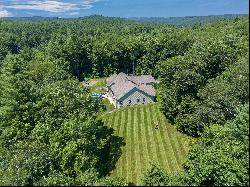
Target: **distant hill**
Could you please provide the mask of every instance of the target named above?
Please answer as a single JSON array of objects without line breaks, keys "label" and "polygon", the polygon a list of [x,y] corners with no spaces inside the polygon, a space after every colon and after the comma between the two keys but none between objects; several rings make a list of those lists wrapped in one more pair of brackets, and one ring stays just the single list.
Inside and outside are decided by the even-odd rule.
[{"label": "distant hill", "polygon": [[125,18],[117,17],[113,17],[98,15],[93,15],[76,18],[71,18],[51,17],[44,17],[40,16],[26,17],[4,17],[0,19],[15,20],[25,20],[34,21],[53,20],[59,20],[57,19],[64,20],[93,20],[98,21],[96,20],[103,21],[122,21],[120,22],[127,21],[134,21],[142,23],[153,23],[166,24],[180,26],[192,26],[196,24],[204,24],[216,22],[226,20],[230,20],[235,19],[241,17],[247,17],[250,15],[246,14],[226,14],[222,15],[218,15],[200,16],[196,16],[176,17],[166,17],[168,18],[162,17],[133,17]]},{"label": "distant hill", "polygon": [[170,17],[166,18],[162,17],[132,17],[127,19],[143,22],[162,23],[175,25],[180,26],[192,26],[196,24],[203,24],[216,22],[224,20],[229,20],[234,19],[240,17],[247,17],[250,15],[246,14],[226,14],[222,15],[218,15],[200,16],[195,16],[177,17]]},{"label": "distant hill", "polygon": [[30,20],[28,21],[32,20],[34,21],[47,20],[52,20],[59,19],[59,17],[46,17],[38,16],[35,16],[31,17],[3,17],[0,19],[15,20]]},{"label": "distant hill", "polygon": [[89,15],[91,16],[87,16],[75,18],[71,17],[73,18],[56,17],[44,17],[40,16],[24,17],[1,17],[0,20],[2,19],[5,20],[16,20],[33,21],[38,21],[55,20],[80,20],[99,21],[118,21],[135,22],[135,21],[127,19],[127,18],[116,17],[112,17],[99,15]]}]

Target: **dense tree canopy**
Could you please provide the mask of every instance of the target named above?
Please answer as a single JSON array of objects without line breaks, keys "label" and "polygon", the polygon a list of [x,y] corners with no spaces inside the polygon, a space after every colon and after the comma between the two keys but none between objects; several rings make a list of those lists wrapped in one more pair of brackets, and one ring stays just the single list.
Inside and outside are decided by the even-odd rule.
[{"label": "dense tree canopy", "polygon": [[[215,123],[223,124],[227,120],[232,119],[235,114],[235,108],[249,101],[248,99],[249,93],[249,80],[248,44],[248,35],[245,28],[241,26],[249,23],[238,21],[233,23],[217,24],[208,26],[197,39],[189,50],[183,56],[176,56],[165,61],[160,62],[157,66],[160,80],[159,91],[159,101],[161,105],[161,109],[169,120],[175,124],[179,130],[193,136],[196,136],[203,131],[205,125],[209,125]],[[233,27],[230,29],[227,27]]]},{"label": "dense tree canopy", "polygon": [[[73,78],[67,71],[67,64],[65,61],[48,58],[42,53],[34,51],[28,52],[24,50],[20,54],[8,56],[4,61],[1,73],[1,79],[0,83],[1,87],[0,110],[0,128],[1,158],[0,165],[2,166],[0,170],[1,176],[0,184],[5,185],[15,185],[54,184],[59,185],[64,181],[70,180],[72,184],[92,184],[88,176],[91,175],[97,179],[108,174],[114,167],[121,153],[120,148],[124,144],[122,138],[113,135],[113,129],[104,126],[103,122],[96,119],[96,113],[101,109],[101,105],[98,100],[91,98],[88,90],[81,87],[78,81]],[[64,176],[61,180],[57,179],[58,174]]]},{"label": "dense tree canopy", "polygon": [[168,173],[155,164],[146,172],[142,179],[142,183],[146,185],[248,185],[248,150],[248,113],[247,106],[249,102],[249,52],[248,42],[249,36],[248,17],[239,18],[205,25],[196,25],[192,27],[178,27],[164,24],[144,23],[117,18],[108,18],[100,16],[92,16],[85,18],[74,19],[30,20],[0,20],[0,185],[128,185],[130,181],[126,181],[121,178],[113,178],[109,176],[121,154],[121,148],[124,144],[123,138],[114,135],[114,130],[105,126],[97,116],[103,106],[98,98],[92,98],[89,89],[81,86],[78,82],[87,78],[100,77],[107,77],[114,73],[122,72],[130,74],[134,71],[137,75],[146,74],[151,74],[160,81],[157,86],[157,100],[160,104],[160,108],[169,121],[175,125],[179,131],[199,138],[192,146],[183,170],[176,173]]},{"label": "dense tree canopy", "polygon": [[223,127],[219,125],[214,125],[210,128],[205,129],[205,131],[200,139],[196,143],[189,152],[188,159],[187,163],[185,163],[184,168],[188,174],[189,178],[192,184],[199,185],[231,186],[238,185],[242,186],[249,185],[249,151],[248,153],[249,145],[249,106],[247,105],[241,108],[236,118],[232,121],[228,121]]}]

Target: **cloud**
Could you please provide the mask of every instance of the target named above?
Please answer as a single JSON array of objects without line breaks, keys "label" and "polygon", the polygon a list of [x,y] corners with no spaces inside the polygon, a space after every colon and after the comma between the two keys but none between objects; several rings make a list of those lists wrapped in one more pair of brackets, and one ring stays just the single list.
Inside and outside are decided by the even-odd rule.
[{"label": "cloud", "polygon": [[[7,3],[4,3],[5,10],[6,9],[25,10],[30,10],[45,11],[55,13],[68,12],[72,11],[76,11],[84,9],[89,9],[93,7],[93,3],[94,3],[101,0],[70,0],[71,3],[67,2],[64,2],[67,0],[26,0],[20,1],[22,0],[11,0]],[[77,13],[73,13],[73,15],[75,14]],[[0,0],[0,4],[1,2],[1,0]]]},{"label": "cloud", "polygon": [[58,12],[62,12],[75,10],[79,10],[79,8],[77,4],[66,3],[55,1],[29,1],[31,2],[27,2],[24,4],[16,4],[7,6],[5,7],[10,8],[18,10],[38,10],[52,12],[56,13]]},{"label": "cloud", "polygon": [[0,8],[0,18],[3,17],[10,17],[11,15],[11,13],[6,10],[1,10]]},{"label": "cloud", "polygon": [[6,10],[5,11],[4,6],[0,5],[0,18],[3,17],[10,17],[12,14]]},{"label": "cloud", "polygon": [[78,12],[72,12],[68,13],[68,15],[76,15],[80,13]]}]

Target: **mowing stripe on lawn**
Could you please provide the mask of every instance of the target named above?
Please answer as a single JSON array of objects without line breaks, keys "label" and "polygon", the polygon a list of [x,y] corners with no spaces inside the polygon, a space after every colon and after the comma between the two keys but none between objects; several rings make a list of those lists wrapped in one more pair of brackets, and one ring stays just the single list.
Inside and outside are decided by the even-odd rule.
[{"label": "mowing stripe on lawn", "polygon": [[169,127],[166,134],[167,134],[166,138],[167,138],[166,142],[169,142],[171,147],[171,149],[170,149],[174,159],[172,160],[176,163],[174,163],[176,167],[178,167],[179,170],[179,164],[176,157],[176,154],[174,145],[173,140],[170,134],[173,133],[169,131],[171,131],[171,128]]},{"label": "mowing stripe on lawn", "polygon": [[[114,114],[107,117],[109,118],[107,120],[111,128],[113,128],[115,115]],[[115,132],[116,134],[116,131]]]},{"label": "mowing stripe on lawn", "polygon": [[[139,169],[139,174],[142,173],[142,167],[145,163],[143,162],[145,161],[144,157],[144,153],[143,149],[144,151],[142,144],[143,146],[142,138],[143,134],[142,136],[141,129],[141,120],[140,111],[141,107],[138,107],[136,117],[137,115],[138,121],[138,131],[137,136],[138,150],[138,154],[140,157],[139,167],[140,171]],[[140,175],[138,175],[137,178],[137,183],[139,183],[140,177]]]},{"label": "mowing stripe on lawn", "polygon": [[146,165],[145,164],[145,160],[146,161],[148,160],[146,159],[144,151],[145,149],[144,147],[145,145],[143,141],[144,134],[142,134],[142,123],[141,116],[140,111],[141,113],[141,107],[138,107],[137,113],[138,123],[138,133],[137,133],[139,152],[138,154],[140,155],[140,162],[141,160],[140,164],[141,162],[140,167],[140,174],[142,171],[142,166]]},{"label": "mowing stripe on lawn", "polygon": [[127,168],[126,167],[127,172],[126,177],[128,181],[131,181],[132,177],[131,169],[130,166],[132,157],[130,156],[132,156],[131,153],[131,135],[130,137],[131,133],[131,122],[132,118],[131,120],[132,114],[132,106],[130,110],[128,110],[128,116],[127,131],[127,136],[126,140],[127,144],[126,148],[126,152]]},{"label": "mowing stripe on lawn", "polygon": [[139,129],[138,125],[139,127],[138,121],[137,114],[139,110],[137,106],[134,111],[134,115],[135,117],[133,127],[134,125],[134,130],[133,134],[134,140],[134,146],[135,144],[134,152],[136,156],[135,163],[136,161],[135,166],[134,173],[133,175],[135,179],[136,183],[138,183],[138,173],[141,173],[141,165],[142,159],[139,157],[141,157],[140,152],[139,140],[138,137]]},{"label": "mowing stripe on lawn", "polygon": [[[125,128],[124,128],[126,125],[126,112],[128,111],[124,110],[120,113],[122,113],[121,120],[121,124],[119,128],[118,134],[123,136]],[[123,157],[125,156],[121,156],[120,160],[119,165],[122,165],[119,168],[119,176],[123,176],[125,173],[124,174],[125,167],[124,169],[125,165],[122,163],[125,163],[123,162],[127,160]],[[126,149],[126,144],[125,147],[122,148],[122,152],[124,153]],[[125,137],[124,140],[126,143]]]},{"label": "mowing stripe on lawn", "polygon": [[141,123],[140,125],[142,134],[141,135],[142,144],[141,145],[144,151],[143,155],[145,159],[145,162],[143,162],[147,164],[144,164],[144,168],[147,167],[148,162],[149,164],[150,159],[149,154],[150,156],[149,151],[150,150],[149,145],[150,145],[148,141],[150,139],[146,138],[148,137],[146,134],[146,130],[145,125],[146,127],[146,122],[145,115],[147,115],[143,112],[145,112],[145,107],[141,107],[140,109],[141,117]]},{"label": "mowing stripe on lawn", "polygon": [[165,152],[166,157],[166,161],[168,166],[167,169],[168,167],[169,171],[172,171],[174,168],[174,164],[173,166],[171,159],[172,161],[172,157],[168,154],[166,153],[169,153],[169,149],[171,145],[170,145],[167,143],[166,142],[165,138],[163,137],[165,137],[167,132],[165,132],[169,129],[166,128],[166,124],[167,126],[168,124],[163,123],[159,115],[159,112],[156,113],[156,114],[159,120],[159,124],[161,125],[162,129],[162,131],[160,131],[160,135],[162,140],[162,142]]},{"label": "mowing stripe on lawn", "polygon": [[157,159],[160,166],[161,164],[161,166],[164,165],[164,164],[163,159],[164,161],[164,156],[162,156],[162,150],[160,148],[160,144],[161,144],[158,138],[159,136],[159,126],[157,130],[156,128],[157,123],[158,125],[158,120],[154,118],[154,113],[153,115],[154,111],[153,106],[149,107],[149,115],[150,119],[155,123],[151,125],[154,125],[154,128],[152,128],[153,137],[155,142],[155,146],[157,155]]},{"label": "mowing stripe on lawn", "polygon": [[182,157],[179,157],[180,160],[179,161],[182,165],[183,160],[182,156],[184,155],[186,155],[187,152],[186,151],[184,148],[183,144],[180,140],[181,136],[179,132],[178,134],[176,134],[177,143],[179,150],[178,148],[179,155]]},{"label": "mowing stripe on lawn", "polygon": [[[170,139],[170,135],[172,132],[172,126],[169,124],[168,124],[166,119],[165,118],[161,118],[164,123],[164,124],[166,127],[166,135],[164,137],[165,143],[167,143],[168,147],[167,145],[169,151],[166,153],[171,154],[171,158],[173,159],[169,160],[171,164],[173,169],[177,167],[176,166],[179,168],[178,162],[175,156],[176,155],[174,151],[172,139]],[[177,132],[173,133],[176,134],[176,133]]]},{"label": "mowing stripe on lawn", "polygon": [[148,126],[147,117],[148,114],[146,108],[143,108],[144,117],[144,121],[145,135],[144,133],[147,143],[146,142],[148,155],[149,160],[147,161],[151,161],[155,159],[154,158],[151,154],[152,152],[152,144],[149,131],[148,128],[149,124]]},{"label": "mowing stripe on lawn", "polygon": [[115,127],[115,129],[117,132],[117,134],[119,134],[119,130],[121,129],[119,129],[121,125],[122,115],[123,111],[121,111],[121,113],[120,111],[118,115],[116,115],[116,118],[118,118],[117,123]]},{"label": "mowing stripe on lawn", "polygon": [[[124,138],[126,145],[122,147],[122,154],[116,165],[116,169],[113,171],[112,176],[125,178],[128,182],[132,182],[137,185],[141,183],[140,179],[144,171],[148,168],[149,162],[159,163],[163,168],[169,171],[174,171],[181,167],[182,164],[188,149],[186,141],[190,141],[187,137],[176,131],[175,127],[169,124],[168,123],[165,117],[160,111],[157,104],[151,104],[149,105],[143,105],[123,108],[117,110],[112,113],[108,113],[102,117],[107,125],[115,129],[115,134]],[[155,129],[155,124],[159,124],[159,129]]]},{"label": "mowing stripe on lawn", "polygon": [[[113,128],[115,129],[117,135],[119,135],[119,128],[121,125],[122,112],[117,112],[113,114],[115,119],[114,122]],[[115,171],[115,174],[117,174],[121,173],[121,170],[119,166],[120,164],[118,161],[117,166],[119,169]]]},{"label": "mowing stripe on lawn", "polygon": [[[181,153],[182,156],[184,154],[185,156],[188,152],[188,141],[189,143],[188,139],[190,139],[185,135],[184,135],[179,132],[176,132],[178,133],[174,133],[176,134],[176,138],[178,143],[178,147],[180,147]],[[166,118],[162,118],[167,124],[166,120],[167,122]],[[175,131],[174,127],[172,126],[171,126],[174,131]],[[161,115],[163,115],[162,113]],[[182,158],[181,160],[183,160]]]},{"label": "mowing stripe on lawn", "polygon": [[[173,145],[173,148],[175,155],[176,158],[179,166],[181,167],[182,162],[183,158],[182,158],[184,153],[186,152],[184,151],[182,143],[180,141],[180,133],[178,132],[174,134],[176,135],[174,136],[173,137],[173,133],[168,134],[171,136],[169,136],[171,144]],[[176,131],[174,127],[172,126],[170,126],[171,128],[172,133],[174,131]],[[183,142],[185,142],[184,140]]]},{"label": "mowing stripe on lawn", "polygon": [[[180,156],[178,147],[176,135],[174,136],[173,137],[173,133],[169,133],[170,143],[171,141],[172,146],[175,156],[175,157],[177,161],[179,169],[181,167]],[[173,127],[172,129],[174,130]]]},{"label": "mowing stripe on lawn", "polygon": [[131,181],[136,181],[135,171],[136,169],[136,163],[138,154],[137,156],[136,153],[136,147],[135,132],[135,125],[134,127],[135,121],[135,117],[136,119],[135,113],[136,107],[133,107],[132,115],[131,126],[131,144],[132,142],[131,147],[133,149],[129,150],[131,151],[131,171],[132,177]]},{"label": "mowing stripe on lawn", "polygon": [[127,166],[128,161],[128,157],[126,156],[127,154],[127,147],[129,146],[127,140],[127,129],[128,123],[127,125],[128,115],[128,110],[124,110],[125,116],[125,126],[124,124],[123,129],[120,135],[123,137],[126,144],[123,148],[122,151],[123,149],[122,161],[121,159],[122,166],[121,171],[122,169],[122,175],[125,179],[127,175],[127,171],[128,165]]},{"label": "mowing stripe on lawn", "polygon": [[[121,121],[122,113],[121,112],[117,112],[113,114],[115,119],[115,123],[113,127],[115,129],[116,133],[116,135],[119,135],[119,128]],[[118,161],[117,165],[118,169],[117,169],[115,174],[118,175],[122,172],[119,171],[121,170],[119,166],[120,166],[120,164]]]},{"label": "mowing stripe on lawn", "polygon": [[[106,120],[105,124],[107,124],[107,126],[114,129],[114,134],[117,134],[116,128],[115,130],[114,127],[113,127],[115,123],[115,115],[113,114],[105,117],[105,122]],[[112,171],[111,170],[111,175],[116,175],[117,173],[117,169],[116,169]],[[118,163],[116,163],[116,168],[118,168]]]},{"label": "mowing stripe on lawn", "polygon": [[161,132],[163,129],[162,125],[160,125],[159,121],[159,117],[158,119],[157,114],[156,105],[154,108],[154,106],[150,108],[151,118],[152,120],[153,118],[153,122],[154,120],[159,127],[157,128],[159,129],[155,129],[157,133],[156,137],[158,146],[159,146],[159,152],[158,150],[160,158],[160,160],[159,161],[161,166],[165,166],[165,168],[169,168],[169,167],[168,163],[166,159],[167,159],[166,151],[164,146],[163,143],[164,143],[163,140],[161,133]]},{"label": "mowing stripe on lawn", "polygon": [[150,140],[150,146],[151,154],[153,159],[152,162],[154,162],[158,164],[159,164],[158,159],[157,160],[158,156],[156,146],[157,146],[155,141],[154,138],[153,128],[155,131],[153,124],[151,123],[150,112],[149,108],[151,107],[147,107],[146,109],[147,113],[146,111],[147,115],[146,114],[147,123],[147,127],[148,133]]},{"label": "mowing stripe on lawn", "polygon": [[121,113],[121,117],[120,124],[118,127],[117,132],[118,134],[122,134],[121,131],[122,133],[122,129],[124,129],[124,125],[126,125],[126,120],[125,115],[126,111],[124,109]]},{"label": "mowing stripe on lawn", "polygon": [[117,133],[116,129],[117,131],[116,127],[118,119],[117,116],[118,113],[116,111],[113,115],[115,116],[113,117],[111,126],[114,130],[115,128],[116,133]]},{"label": "mowing stripe on lawn", "polygon": [[186,136],[187,135],[183,136],[180,132],[179,135],[180,138],[179,138],[181,145],[182,143],[182,148],[185,152],[185,154],[187,154],[189,150],[189,143],[190,137]]}]

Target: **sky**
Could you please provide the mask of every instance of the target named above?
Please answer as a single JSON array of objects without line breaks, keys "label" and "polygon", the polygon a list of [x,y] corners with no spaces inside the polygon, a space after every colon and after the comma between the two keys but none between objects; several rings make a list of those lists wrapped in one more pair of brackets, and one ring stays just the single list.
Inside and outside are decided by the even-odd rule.
[{"label": "sky", "polygon": [[172,17],[195,16],[217,15],[230,14],[248,14],[249,10],[249,0],[0,0],[0,17],[30,17],[34,16],[53,17],[80,17],[92,15],[99,15],[117,17]]}]

